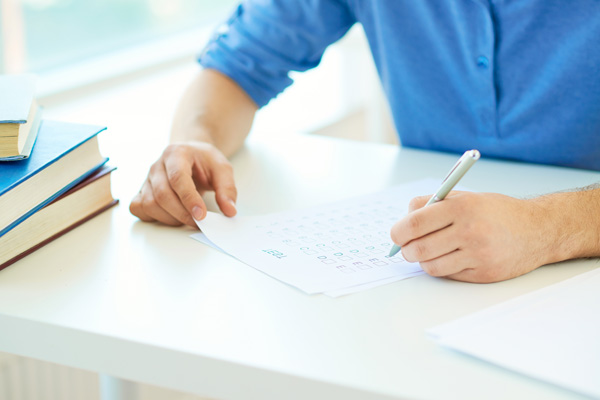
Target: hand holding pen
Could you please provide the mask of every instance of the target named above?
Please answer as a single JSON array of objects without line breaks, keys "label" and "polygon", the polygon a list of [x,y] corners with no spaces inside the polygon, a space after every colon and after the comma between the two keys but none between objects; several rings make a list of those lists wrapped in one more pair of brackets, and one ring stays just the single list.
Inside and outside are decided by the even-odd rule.
[{"label": "hand holding pen", "polygon": [[[447,175],[442,182],[441,186],[425,205],[425,207],[440,201],[444,199],[466,173],[475,162],[480,158],[480,154],[478,150],[469,150],[464,153]],[[389,254],[390,257],[396,255],[402,248],[398,245],[394,244]]]},{"label": "hand holding pen", "polygon": [[563,193],[557,195],[520,199],[500,194],[463,191],[450,191],[474,161],[475,153],[466,152],[468,158],[457,163],[434,197],[417,197],[411,200],[408,213],[391,228],[392,241],[402,248],[402,257],[409,262],[418,262],[427,275],[469,282],[488,283],[510,279],[531,271],[542,265],[563,260],[564,255],[557,243],[562,243],[563,233],[556,229],[556,219],[562,217],[561,209],[556,206],[565,197]]}]

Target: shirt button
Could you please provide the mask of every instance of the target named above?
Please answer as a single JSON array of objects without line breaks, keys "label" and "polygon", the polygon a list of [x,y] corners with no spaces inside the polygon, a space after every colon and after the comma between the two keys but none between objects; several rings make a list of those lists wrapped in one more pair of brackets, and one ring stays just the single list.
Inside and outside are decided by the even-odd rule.
[{"label": "shirt button", "polygon": [[477,66],[482,69],[487,69],[489,66],[489,60],[487,57],[483,56],[479,56],[477,59]]}]

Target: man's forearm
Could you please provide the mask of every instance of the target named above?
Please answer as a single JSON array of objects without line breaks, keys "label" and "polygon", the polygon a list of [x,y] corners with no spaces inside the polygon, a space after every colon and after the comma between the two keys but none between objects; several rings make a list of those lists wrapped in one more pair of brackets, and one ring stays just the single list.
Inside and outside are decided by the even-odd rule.
[{"label": "man's forearm", "polygon": [[545,212],[541,214],[545,221],[540,221],[543,228],[543,233],[548,241],[548,263],[561,261],[569,259],[600,256],[600,189],[596,184],[589,187],[567,192],[555,193],[533,199]]},{"label": "man's forearm", "polygon": [[257,107],[251,98],[233,80],[214,70],[206,69],[201,71],[188,87],[183,96],[176,111],[171,132],[171,142],[201,141],[211,143],[228,157],[237,151],[241,146],[250,130]]}]

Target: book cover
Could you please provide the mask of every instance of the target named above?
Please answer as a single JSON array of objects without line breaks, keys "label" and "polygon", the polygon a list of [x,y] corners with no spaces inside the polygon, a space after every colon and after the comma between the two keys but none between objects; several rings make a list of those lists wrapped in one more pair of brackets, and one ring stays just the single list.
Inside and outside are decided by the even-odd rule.
[{"label": "book cover", "polygon": [[[107,128],[103,127],[43,120],[39,129],[35,147],[29,158],[24,160],[0,163],[0,207],[3,215],[0,215],[0,237],[5,233],[39,209],[67,191],[108,161],[108,158],[102,158],[95,143],[96,150],[89,148],[90,156],[79,160],[69,155],[76,149],[81,148]],[[62,169],[51,168],[62,161],[74,163],[70,165],[59,165]],[[57,173],[49,176],[44,175],[46,170]],[[30,181],[37,186],[34,188],[27,188]],[[22,193],[26,188],[28,193]],[[22,201],[16,202],[17,197]]]},{"label": "book cover", "polygon": [[27,122],[28,117],[35,93],[35,85],[33,76],[29,75],[0,75],[0,123],[6,123],[23,124]]},{"label": "book cover", "polygon": [[110,188],[110,179],[109,174],[116,169],[105,165],[90,175],[77,185],[41,209],[28,220],[0,238],[0,270],[1,270],[30,254],[118,203],[118,199],[113,199]]}]

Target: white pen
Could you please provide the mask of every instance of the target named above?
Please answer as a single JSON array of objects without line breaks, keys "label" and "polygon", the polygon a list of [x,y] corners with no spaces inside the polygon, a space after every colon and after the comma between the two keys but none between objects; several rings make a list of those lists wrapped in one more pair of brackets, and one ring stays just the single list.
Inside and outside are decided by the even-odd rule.
[{"label": "white pen", "polygon": [[[466,173],[475,162],[480,158],[480,154],[478,150],[469,150],[464,153],[446,176],[437,192],[432,196],[426,204],[425,207],[440,201],[444,199],[447,195]],[[389,258],[395,255],[402,249],[399,245],[394,244],[389,254]]]}]

